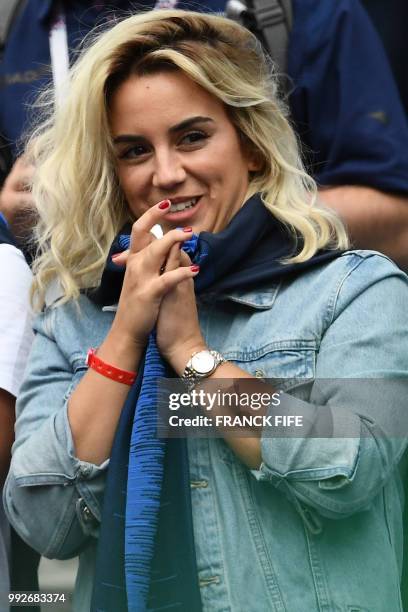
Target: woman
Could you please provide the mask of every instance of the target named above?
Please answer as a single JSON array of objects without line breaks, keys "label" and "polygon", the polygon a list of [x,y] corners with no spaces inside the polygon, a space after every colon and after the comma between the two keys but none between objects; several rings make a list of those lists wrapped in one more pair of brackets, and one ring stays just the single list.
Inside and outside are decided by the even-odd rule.
[{"label": "woman", "polygon": [[[100,36],[84,53],[72,71],[69,96],[36,135],[30,150],[37,169],[34,192],[41,219],[39,227],[40,255],[36,263],[35,297],[46,308],[36,321],[36,339],[18,409],[16,440],[5,496],[7,514],[19,533],[46,556],[65,558],[80,553],[75,610],[163,609],[256,611],[277,610],[400,610],[401,514],[397,466],[405,447],[401,432],[408,358],[400,348],[406,336],[407,277],[383,256],[369,252],[344,252],[348,242],[341,221],[315,204],[315,185],[302,169],[295,137],[275,94],[269,68],[250,32],[219,17],[167,11],[128,18]],[[165,366],[192,388],[196,383],[224,379],[276,378],[280,388],[301,398],[306,422],[318,433],[329,420],[331,437],[228,437],[188,439],[188,475],[181,444],[167,445],[155,437],[156,399],[150,394]],[[403,389],[391,396],[377,394],[366,402],[366,384],[350,385],[338,379],[398,377]],[[93,601],[91,595],[108,460],[111,456],[108,480]],[[168,600],[159,585],[172,579],[177,583]],[[190,480],[192,525],[186,493],[186,473]],[[150,230],[159,223],[165,234],[157,241]],[[299,385],[299,379],[320,379],[326,384]],[[130,441],[129,472],[121,454]],[[167,502],[178,510],[170,517]]]}]

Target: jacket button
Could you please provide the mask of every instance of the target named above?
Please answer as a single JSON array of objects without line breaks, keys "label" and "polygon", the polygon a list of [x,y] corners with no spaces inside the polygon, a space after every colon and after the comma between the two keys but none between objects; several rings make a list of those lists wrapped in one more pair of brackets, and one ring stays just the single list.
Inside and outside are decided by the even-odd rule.
[{"label": "jacket button", "polygon": [[262,370],[261,369],[257,369],[255,372],[255,377],[258,378],[265,378],[265,372]]},{"label": "jacket button", "polygon": [[202,587],[210,586],[212,584],[219,584],[220,582],[220,577],[218,576],[214,576],[207,578],[203,578],[199,579],[199,586]]},{"label": "jacket button", "polygon": [[88,522],[91,520],[92,516],[90,509],[89,510],[88,506],[84,506],[82,510],[82,516],[84,517],[84,521]]},{"label": "jacket button", "polygon": [[93,521],[93,516],[89,508],[85,503],[82,508],[82,514],[84,522],[88,523]]},{"label": "jacket button", "polygon": [[83,527],[92,528],[98,524],[98,520],[89,507],[83,498],[79,498],[76,504],[76,508],[78,515]]}]

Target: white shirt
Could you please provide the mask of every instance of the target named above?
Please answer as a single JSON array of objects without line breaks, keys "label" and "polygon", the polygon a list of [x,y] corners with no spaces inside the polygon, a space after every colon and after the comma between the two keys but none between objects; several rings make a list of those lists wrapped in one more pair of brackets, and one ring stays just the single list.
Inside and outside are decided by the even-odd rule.
[{"label": "white shirt", "polygon": [[22,253],[16,248],[7,244],[0,244],[0,388],[4,389],[13,395],[17,396],[21,383],[33,337],[32,326],[32,313],[29,304],[29,291],[32,279],[32,275]]}]

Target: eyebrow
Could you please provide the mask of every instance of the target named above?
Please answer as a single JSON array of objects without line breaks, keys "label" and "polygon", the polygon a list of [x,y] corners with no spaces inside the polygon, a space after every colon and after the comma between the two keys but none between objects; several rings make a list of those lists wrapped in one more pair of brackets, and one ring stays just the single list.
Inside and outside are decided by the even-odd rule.
[{"label": "eyebrow", "polygon": [[[214,120],[209,117],[201,116],[193,116],[195,117],[188,118],[177,124],[169,128],[169,133],[176,133],[183,130],[193,126],[199,123],[214,123]],[[123,134],[114,138],[113,142],[116,144],[134,142],[138,142],[146,140],[144,136],[135,134]]]}]

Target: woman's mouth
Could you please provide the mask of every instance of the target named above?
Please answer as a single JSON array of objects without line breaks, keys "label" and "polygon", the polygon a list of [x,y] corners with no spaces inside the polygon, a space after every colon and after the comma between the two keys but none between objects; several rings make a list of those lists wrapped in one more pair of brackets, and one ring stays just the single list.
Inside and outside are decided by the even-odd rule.
[{"label": "woman's mouth", "polygon": [[197,203],[199,199],[199,197],[197,196],[192,198],[181,201],[177,200],[175,203],[171,199],[171,204],[170,211],[172,213],[179,212],[193,208]]},{"label": "woman's mouth", "polygon": [[178,198],[170,199],[171,205],[169,212],[165,215],[164,219],[171,223],[181,224],[188,221],[194,217],[199,209],[201,204],[201,200],[202,196],[194,196],[186,199]]}]

